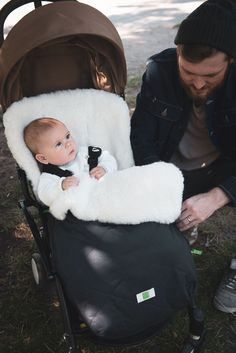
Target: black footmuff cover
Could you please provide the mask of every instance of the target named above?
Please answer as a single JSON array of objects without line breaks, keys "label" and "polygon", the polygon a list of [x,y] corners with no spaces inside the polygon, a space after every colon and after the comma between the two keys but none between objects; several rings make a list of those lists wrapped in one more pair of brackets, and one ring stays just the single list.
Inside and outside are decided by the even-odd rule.
[{"label": "black footmuff cover", "polygon": [[113,340],[122,339],[140,334],[152,327],[160,327],[179,310],[193,303],[196,292],[196,276],[195,267],[188,244],[184,238],[174,225],[165,225],[153,222],[144,223],[137,225],[115,225],[81,221],[70,215],[63,221],[52,219],[49,226],[53,244],[55,267],[62,281],[65,292],[68,298],[82,316],[83,319],[95,335],[106,340]]}]

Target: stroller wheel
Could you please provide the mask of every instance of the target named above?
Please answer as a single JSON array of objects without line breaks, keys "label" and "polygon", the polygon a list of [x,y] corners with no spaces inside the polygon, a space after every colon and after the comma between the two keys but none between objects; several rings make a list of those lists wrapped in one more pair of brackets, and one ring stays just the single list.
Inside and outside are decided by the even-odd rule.
[{"label": "stroller wheel", "polygon": [[47,280],[47,275],[42,261],[41,257],[39,253],[33,253],[31,261],[31,264],[33,276],[36,284],[39,288],[43,288],[46,286]]}]

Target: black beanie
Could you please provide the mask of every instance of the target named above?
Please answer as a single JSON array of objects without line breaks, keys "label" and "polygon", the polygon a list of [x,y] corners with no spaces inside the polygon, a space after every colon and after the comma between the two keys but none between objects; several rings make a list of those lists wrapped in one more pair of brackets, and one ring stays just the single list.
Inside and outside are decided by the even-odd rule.
[{"label": "black beanie", "polygon": [[234,58],[236,57],[236,0],[208,0],[203,3],[196,9],[181,23],[175,38],[175,44],[204,45],[215,48],[225,53]]}]

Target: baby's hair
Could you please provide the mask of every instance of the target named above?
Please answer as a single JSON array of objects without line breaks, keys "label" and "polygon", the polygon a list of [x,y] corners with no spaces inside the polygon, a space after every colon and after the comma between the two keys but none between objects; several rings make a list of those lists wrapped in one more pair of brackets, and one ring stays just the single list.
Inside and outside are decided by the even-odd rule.
[{"label": "baby's hair", "polygon": [[24,134],[24,140],[26,145],[34,155],[40,152],[38,149],[39,147],[40,140],[40,136],[47,131],[56,126],[58,126],[58,124],[63,124],[63,123],[56,119],[47,117],[43,117],[32,121],[32,122],[27,125],[24,129],[23,136]]}]

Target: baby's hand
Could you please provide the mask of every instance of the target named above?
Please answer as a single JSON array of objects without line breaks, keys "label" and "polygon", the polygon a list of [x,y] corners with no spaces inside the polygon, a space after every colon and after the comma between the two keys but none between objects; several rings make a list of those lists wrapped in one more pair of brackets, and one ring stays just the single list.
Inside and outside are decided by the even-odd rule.
[{"label": "baby's hand", "polygon": [[90,176],[96,178],[98,180],[103,176],[104,176],[106,172],[104,168],[100,166],[98,166],[94,168],[90,171]]},{"label": "baby's hand", "polygon": [[62,188],[63,190],[67,190],[69,188],[73,186],[77,186],[79,183],[79,179],[75,176],[68,176],[70,177],[65,177],[67,178],[63,179],[62,184]]}]

